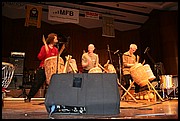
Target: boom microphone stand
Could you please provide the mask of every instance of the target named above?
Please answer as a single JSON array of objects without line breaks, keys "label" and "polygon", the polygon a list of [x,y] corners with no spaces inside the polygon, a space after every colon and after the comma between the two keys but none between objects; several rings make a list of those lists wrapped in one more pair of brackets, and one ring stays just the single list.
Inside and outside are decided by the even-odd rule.
[{"label": "boom microphone stand", "polygon": [[119,83],[121,83],[121,57],[122,53],[119,53],[119,50],[118,50],[113,53],[118,55],[118,59],[119,69]]},{"label": "boom microphone stand", "polygon": [[[65,48],[66,44],[67,46],[71,38],[70,36],[67,37],[65,37],[63,38],[67,41],[63,42],[59,42],[57,43],[58,51],[57,57],[57,61],[56,66],[57,64],[56,69],[56,75],[58,72],[58,66],[59,58]],[[59,45],[62,43],[63,44],[60,50],[59,49]]]},{"label": "boom microphone stand", "polygon": [[[65,42],[58,42],[57,44],[58,52],[57,56],[56,69],[56,74],[58,74],[58,68],[59,58],[65,47]],[[62,43],[63,44],[60,50],[59,49],[59,45]]]},{"label": "boom microphone stand", "polygon": [[58,74],[58,65],[60,53],[59,55],[59,43],[57,44],[58,52],[57,56],[56,69],[56,74]]}]

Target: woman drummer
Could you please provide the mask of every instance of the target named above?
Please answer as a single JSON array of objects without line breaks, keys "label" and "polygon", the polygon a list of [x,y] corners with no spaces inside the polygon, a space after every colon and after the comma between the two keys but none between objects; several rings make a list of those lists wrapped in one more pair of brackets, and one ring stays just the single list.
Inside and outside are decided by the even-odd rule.
[{"label": "woman drummer", "polygon": [[98,67],[99,62],[99,58],[97,54],[94,53],[94,50],[95,48],[93,44],[89,44],[88,47],[88,52],[83,53],[82,58],[82,63],[83,71],[81,72],[86,73],[88,73],[89,70],[93,68]]},{"label": "woman drummer", "polygon": [[41,48],[39,54],[38,52],[38,56],[37,56],[40,61],[40,64],[37,70],[36,71],[36,78],[34,82],[33,84],[32,82],[32,85],[28,95],[25,99],[24,101],[26,102],[30,102],[31,100],[31,98],[33,98],[40,88],[44,83],[46,80],[46,78],[44,66],[44,62],[46,58],[54,56],[57,56],[58,52],[58,48],[55,46],[58,41],[57,38],[57,34],[53,33],[50,33],[48,36],[47,40],[43,39],[44,44]]}]

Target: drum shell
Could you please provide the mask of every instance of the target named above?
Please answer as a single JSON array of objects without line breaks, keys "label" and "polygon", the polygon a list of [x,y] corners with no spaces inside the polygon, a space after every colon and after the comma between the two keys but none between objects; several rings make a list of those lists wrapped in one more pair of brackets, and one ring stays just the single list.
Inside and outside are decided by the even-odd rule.
[{"label": "drum shell", "polygon": [[113,65],[112,64],[108,64],[105,68],[107,71],[108,69],[108,73],[116,73],[116,71]]},{"label": "drum shell", "polygon": [[139,64],[136,64],[130,68],[130,73],[134,81],[135,82],[140,86],[142,87],[146,85],[147,85],[148,81],[148,76],[146,71],[142,64],[138,63]]},{"label": "drum shell", "polygon": [[[76,60],[75,59],[71,59],[69,63],[72,65],[72,68],[71,67],[69,64],[67,68],[68,68],[67,71],[68,73],[75,73],[73,72],[73,69],[77,72],[78,71],[77,64],[76,64]],[[74,68],[72,69],[72,68]]]},{"label": "drum shell", "polygon": [[[50,57],[46,59],[45,58],[44,65],[46,78],[46,82],[49,86],[50,80],[52,75],[56,73],[57,69],[57,65],[56,67],[57,63],[57,56],[54,56]],[[58,65],[58,73],[62,73],[64,69],[64,60],[60,57],[59,56]]]},{"label": "drum shell", "polygon": [[149,81],[151,81],[155,79],[156,78],[153,73],[149,65],[150,64],[145,64],[144,67],[147,73]]},{"label": "drum shell", "polygon": [[101,68],[97,67],[95,67],[91,69],[87,72],[90,73],[103,73]]},{"label": "drum shell", "polygon": [[168,89],[173,87],[172,80],[172,75],[162,75],[160,76],[160,80],[161,88],[163,88]]}]

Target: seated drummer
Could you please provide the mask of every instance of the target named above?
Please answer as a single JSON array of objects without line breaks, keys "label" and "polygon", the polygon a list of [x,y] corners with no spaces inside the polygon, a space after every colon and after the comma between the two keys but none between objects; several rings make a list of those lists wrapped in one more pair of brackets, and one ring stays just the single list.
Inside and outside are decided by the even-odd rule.
[{"label": "seated drummer", "polygon": [[82,56],[82,66],[83,70],[82,73],[88,73],[89,70],[93,68],[98,66],[99,62],[99,58],[97,54],[94,53],[94,50],[95,48],[93,44],[89,44],[88,47],[88,52],[84,52]]},{"label": "seated drummer", "polygon": [[[126,90],[128,89],[130,85],[130,81],[133,82],[133,80],[130,74],[130,68],[133,66],[135,66],[133,65],[138,63],[137,59],[138,60],[134,54],[135,53],[137,49],[137,45],[135,44],[130,44],[129,50],[127,52],[123,53],[122,58],[123,62],[122,65],[123,77],[122,84]],[[135,93],[138,93],[140,89],[140,87],[135,81],[134,83],[135,89]],[[123,94],[122,95],[127,91],[123,90]]]}]

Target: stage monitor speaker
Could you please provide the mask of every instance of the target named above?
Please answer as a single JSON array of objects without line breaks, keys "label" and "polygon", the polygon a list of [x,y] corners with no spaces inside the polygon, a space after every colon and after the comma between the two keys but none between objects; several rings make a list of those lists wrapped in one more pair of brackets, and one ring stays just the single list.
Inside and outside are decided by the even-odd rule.
[{"label": "stage monitor speaker", "polygon": [[9,62],[15,66],[15,70],[14,72],[15,76],[17,73],[18,75],[21,74],[19,75],[23,74],[24,68],[24,58],[20,57],[10,57],[9,60]]},{"label": "stage monitor speaker", "polygon": [[51,80],[46,93],[45,100],[45,104],[48,114],[51,110],[50,106],[55,105],[74,106],[85,107],[86,109],[86,114],[119,114],[120,112],[120,96],[117,81],[117,74],[109,73],[75,73],[77,74],[69,73],[64,73],[60,74],[53,74],[51,78]]}]

